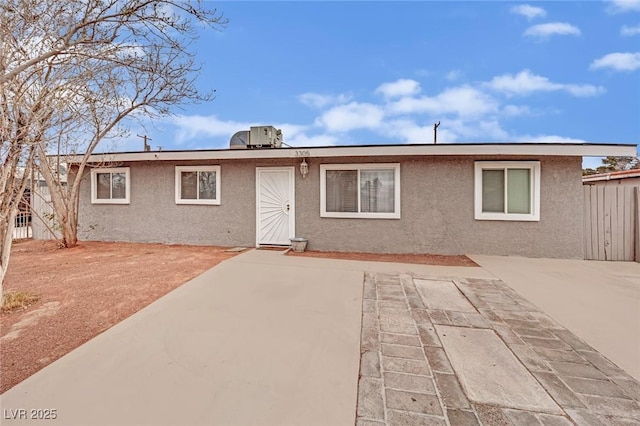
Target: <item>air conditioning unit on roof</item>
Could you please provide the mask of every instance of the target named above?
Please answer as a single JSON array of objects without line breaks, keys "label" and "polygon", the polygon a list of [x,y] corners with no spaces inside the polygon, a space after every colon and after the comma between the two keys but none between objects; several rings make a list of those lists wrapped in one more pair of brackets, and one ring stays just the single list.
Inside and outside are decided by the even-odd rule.
[{"label": "air conditioning unit on roof", "polygon": [[280,129],[277,129],[272,126],[257,126],[253,127],[250,127],[250,133],[248,143],[248,147],[253,148],[280,148],[282,144],[282,133]]},{"label": "air conditioning unit on roof", "polygon": [[271,126],[254,126],[248,131],[237,131],[232,137],[230,141],[230,149],[241,149],[278,148],[282,147],[282,131]]}]

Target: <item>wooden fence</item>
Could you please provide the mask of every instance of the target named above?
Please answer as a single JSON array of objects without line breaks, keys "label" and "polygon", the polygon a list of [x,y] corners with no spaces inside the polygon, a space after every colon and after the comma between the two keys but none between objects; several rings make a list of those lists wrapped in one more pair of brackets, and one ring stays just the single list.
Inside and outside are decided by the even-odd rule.
[{"label": "wooden fence", "polygon": [[39,187],[31,197],[32,209],[32,235],[34,239],[44,240],[53,239],[60,239],[61,235],[57,229],[53,207],[52,207],[50,194],[47,187]]},{"label": "wooden fence", "polygon": [[592,260],[625,261],[640,261],[640,187],[624,186],[605,186],[592,185],[583,187],[584,195],[584,229],[585,259]]}]

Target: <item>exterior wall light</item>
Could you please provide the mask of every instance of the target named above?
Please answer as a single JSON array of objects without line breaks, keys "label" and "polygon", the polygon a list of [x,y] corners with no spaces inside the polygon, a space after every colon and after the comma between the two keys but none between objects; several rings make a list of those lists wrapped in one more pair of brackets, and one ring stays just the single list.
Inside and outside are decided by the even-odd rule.
[{"label": "exterior wall light", "polygon": [[309,171],[309,167],[308,164],[304,158],[303,159],[300,165],[300,172],[303,178],[307,178],[306,177]]}]

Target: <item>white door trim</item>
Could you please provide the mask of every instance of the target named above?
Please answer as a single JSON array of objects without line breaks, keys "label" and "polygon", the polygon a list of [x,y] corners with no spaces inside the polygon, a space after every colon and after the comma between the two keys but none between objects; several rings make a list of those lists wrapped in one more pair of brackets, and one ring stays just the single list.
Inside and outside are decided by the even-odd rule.
[{"label": "white door trim", "polygon": [[295,237],[295,168],[291,166],[292,167],[256,167],[256,247],[260,247],[262,245],[290,245],[290,241],[268,242],[261,241],[260,228],[261,230],[260,215],[260,209],[261,195],[260,191],[261,185],[261,172],[280,171],[284,171],[288,172],[289,178],[289,198],[288,202],[289,206],[288,216],[289,214],[288,227],[288,238],[292,238]]}]

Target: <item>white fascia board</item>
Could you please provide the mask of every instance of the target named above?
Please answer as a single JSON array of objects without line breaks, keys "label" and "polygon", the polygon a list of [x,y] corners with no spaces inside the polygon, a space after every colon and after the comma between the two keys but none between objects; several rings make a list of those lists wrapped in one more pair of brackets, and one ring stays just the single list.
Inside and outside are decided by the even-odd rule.
[{"label": "white fascia board", "polygon": [[[234,149],[222,150],[133,152],[94,154],[89,157],[89,163],[129,162],[134,161],[169,161],[257,159],[339,157],[440,156],[517,155],[552,156],[637,156],[637,145],[605,144],[534,144],[520,143],[518,144],[488,144],[390,145],[319,147],[284,148],[262,149]],[[81,157],[71,158],[70,163],[77,162]]]}]

